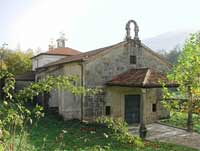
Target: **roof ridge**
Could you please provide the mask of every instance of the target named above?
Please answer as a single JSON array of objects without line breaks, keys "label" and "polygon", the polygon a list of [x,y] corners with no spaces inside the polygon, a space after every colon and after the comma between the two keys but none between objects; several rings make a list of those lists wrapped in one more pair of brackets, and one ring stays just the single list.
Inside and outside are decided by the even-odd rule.
[{"label": "roof ridge", "polygon": [[53,48],[47,51],[44,52],[47,52],[52,51],[58,49],[69,49],[75,51],[82,52],[80,51],[70,47],[58,47],[60,48],[57,47],[55,48]]},{"label": "roof ridge", "polygon": [[148,67],[146,73],[146,74],[142,83],[144,86],[146,84],[149,77],[151,73],[150,69]]}]

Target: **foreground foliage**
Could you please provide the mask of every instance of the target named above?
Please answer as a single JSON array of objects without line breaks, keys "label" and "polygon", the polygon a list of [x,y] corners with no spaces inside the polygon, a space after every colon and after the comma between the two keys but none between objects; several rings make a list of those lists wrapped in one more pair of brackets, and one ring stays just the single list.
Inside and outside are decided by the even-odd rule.
[{"label": "foreground foliage", "polygon": [[[78,82],[77,77],[71,76],[60,76],[54,77],[50,76],[36,83],[32,83],[27,87],[21,90],[16,93],[15,90],[15,82],[14,75],[6,70],[1,70],[0,75],[0,84],[1,88],[0,105],[0,147],[7,151],[12,151],[20,149],[22,145],[24,136],[24,132],[28,124],[32,124],[34,118],[35,123],[36,121],[43,116],[43,108],[34,102],[32,102],[35,96],[38,96],[39,94],[48,93],[55,89],[63,89],[68,91],[74,94],[74,95],[78,95],[83,94],[83,95],[90,94],[95,94],[101,92],[97,89],[87,89],[83,87],[74,85]],[[20,138],[19,142],[16,142],[16,131],[20,131]]]},{"label": "foreground foliage", "polygon": [[137,136],[134,136],[128,133],[128,124],[121,119],[122,118],[115,119],[111,117],[100,117],[96,119],[97,123],[105,125],[107,127],[112,130],[113,134],[113,136],[115,136],[118,141],[122,143],[133,145],[137,147],[141,147],[140,148],[144,147],[144,146],[143,142],[141,138]]},{"label": "foreground foliage", "polygon": [[145,140],[143,148],[138,148],[135,146],[128,143],[122,142],[117,139],[115,134],[112,129],[102,125],[103,124],[87,124],[81,123],[78,120],[68,121],[65,122],[61,120],[53,114],[49,114],[42,118],[37,125],[29,127],[29,128],[26,132],[26,144],[23,146],[29,151],[86,151],[167,151],[165,150],[174,151],[195,151],[195,149],[188,148],[186,147],[169,144],[146,142]]},{"label": "foreground foliage", "polygon": [[188,114],[187,123],[187,127],[188,131],[192,131],[193,127],[193,113],[200,113],[200,60],[200,33],[196,33],[198,34],[194,34],[186,41],[182,52],[178,59],[178,63],[174,66],[172,71],[167,76],[170,81],[175,82],[179,85],[179,86],[176,92],[172,91],[170,91],[165,87],[163,93],[164,91],[164,100],[165,98],[164,104],[170,111],[187,112]]}]

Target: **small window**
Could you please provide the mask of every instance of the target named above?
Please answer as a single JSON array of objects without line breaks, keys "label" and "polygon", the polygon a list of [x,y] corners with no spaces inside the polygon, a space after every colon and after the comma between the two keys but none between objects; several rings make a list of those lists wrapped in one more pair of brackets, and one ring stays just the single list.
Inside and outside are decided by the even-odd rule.
[{"label": "small window", "polygon": [[106,106],[106,110],[105,113],[106,111],[106,116],[109,116],[111,113],[111,107],[110,106]]},{"label": "small window", "polygon": [[152,112],[156,112],[157,110],[157,105],[156,104],[152,104]]},{"label": "small window", "polygon": [[130,56],[130,64],[136,64],[136,56]]}]

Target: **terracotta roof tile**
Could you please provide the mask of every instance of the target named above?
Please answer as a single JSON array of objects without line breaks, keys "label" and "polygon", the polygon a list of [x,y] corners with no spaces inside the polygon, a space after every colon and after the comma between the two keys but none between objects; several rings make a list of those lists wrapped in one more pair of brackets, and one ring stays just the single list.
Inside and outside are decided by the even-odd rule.
[{"label": "terracotta roof tile", "polygon": [[66,48],[57,48],[44,52],[32,57],[33,58],[34,58],[41,55],[59,55],[68,56],[72,56],[77,55],[83,53],[79,51],[68,47],[64,47]]},{"label": "terracotta roof tile", "polygon": [[66,47],[64,48],[57,48],[50,50],[45,53],[50,54],[54,54],[67,55],[71,55],[69,56],[81,54],[81,52],[77,50],[70,48]]},{"label": "terracotta roof tile", "polygon": [[140,68],[138,69],[131,69],[127,71],[126,72],[114,77],[113,78],[111,81],[107,82],[107,85],[114,86],[120,86],[137,87],[159,87],[163,86],[159,83],[159,81],[163,81],[168,84],[165,84],[170,87],[174,87],[178,86],[178,85],[174,83],[170,83],[167,79],[165,75],[161,73],[151,69],[147,68]]}]

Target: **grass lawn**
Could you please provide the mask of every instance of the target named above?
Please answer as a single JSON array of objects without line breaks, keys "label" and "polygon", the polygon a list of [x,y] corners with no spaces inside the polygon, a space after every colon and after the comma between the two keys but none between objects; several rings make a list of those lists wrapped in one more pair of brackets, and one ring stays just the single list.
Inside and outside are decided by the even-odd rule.
[{"label": "grass lawn", "polygon": [[34,151],[104,151],[99,149],[99,145],[106,150],[113,151],[168,151],[166,150],[173,151],[195,151],[195,149],[188,148],[181,146],[169,144],[159,143],[145,142],[145,148],[140,149],[136,149],[136,147],[128,144],[124,144],[117,142],[116,138],[112,137],[112,132],[107,128],[103,127],[99,125],[89,124],[82,124],[78,121],[71,121],[65,122],[57,119],[55,116],[49,115],[42,119],[37,125],[32,127],[28,129],[26,141],[27,150]]},{"label": "grass lawn", "polygon": [[[172,113],[170,118],[169,119],[161,120],[161,122],[175,126],[183,128],[186,128],[187,126],[187,114],[185,113],[175,112],[177,113]],[[194,130],[199,133],[200,133],[200,115],[193,114]]]}]

